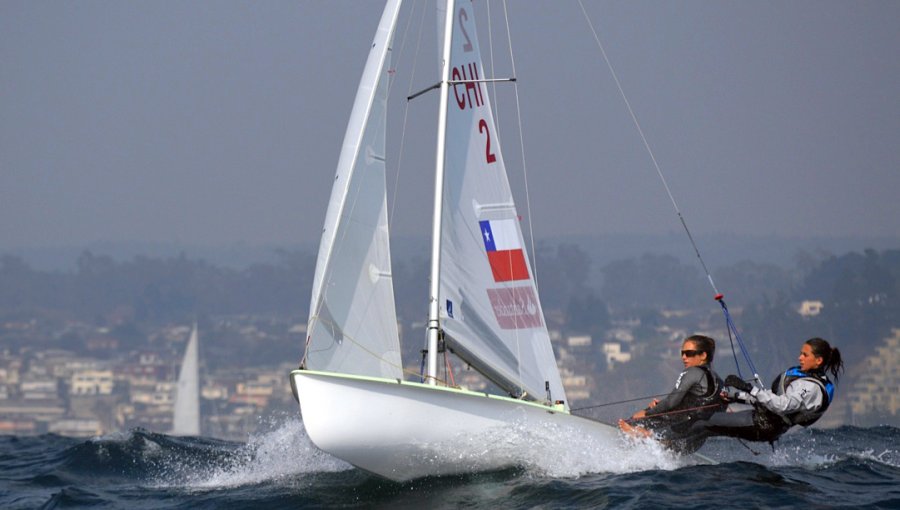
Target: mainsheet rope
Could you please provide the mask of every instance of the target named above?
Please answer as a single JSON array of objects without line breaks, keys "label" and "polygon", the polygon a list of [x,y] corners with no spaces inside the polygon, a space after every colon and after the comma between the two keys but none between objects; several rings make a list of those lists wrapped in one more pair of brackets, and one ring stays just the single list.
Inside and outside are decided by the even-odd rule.
[{"label": "mainsheet rope", "polygon": [[[730,339],[734,336],[743,355],[754,375],[755,380],[762,386],[760,378],[747,350],[725,304],[723,294],[719,292],[711,274],[701,254],[698,246],[677,203],[658,162],[634,112],[617,75],[607,55],[597,32],[581,0],[577,0],[585,19],[588,24],[606,65],[615,83],[619,93],[639,134],[645,148],[672,204],[676,214],[693,248],[697,258],[705,273],[708,281],[714,292],[715,300],[720,303],[725,317]],[[740,368],[734,348],[734,342],[732,341],[732,349],[738,373],[740,377]]]}]

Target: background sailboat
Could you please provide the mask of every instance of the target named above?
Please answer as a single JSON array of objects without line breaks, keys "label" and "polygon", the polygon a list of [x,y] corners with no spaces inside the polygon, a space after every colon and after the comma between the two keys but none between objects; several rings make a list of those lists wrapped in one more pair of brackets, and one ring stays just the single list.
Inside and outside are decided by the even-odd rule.
[{"label": "background sailboat", "polygon": [[[385,136],[392,39],[401,1],[388,0],[370,51],[346,131],[324,226],[313,287],[306,347],[300,369],[291,372],[291,381],[309,438],[320,448],[363,469],[394,480],[504,468],[534,462],[529,445],[536,441],[565,445],[570,437],[607,455],[618,447],[621,438],[613,427],[570,414],[550,342],[508,179],[487,91],[471,2],[449,2],[439,18],[443,40],[439,109],[428,335],[428,360],[424,383],[404,380],[391,275],[385,176]],[[446,347],[507,393],[502,396],[467,391],[437,379],[437,353]]]},{"label": "background sailboat", "polygon": [[177,381],[173,421],[172,435],[183,436],[200,436],[201,430],[199,404],[199,348],[198,329],[195,323],[185,350]]}]

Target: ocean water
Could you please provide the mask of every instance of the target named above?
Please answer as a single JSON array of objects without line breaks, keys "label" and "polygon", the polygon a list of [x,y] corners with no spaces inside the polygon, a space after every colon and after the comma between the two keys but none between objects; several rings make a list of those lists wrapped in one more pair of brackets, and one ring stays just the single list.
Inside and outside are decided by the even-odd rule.
[{"label": "ocean water", "polygon": [[316,449],[307,438],[299,418],[284,417],[244,444],[205,438],[178,438],[141,430],[86,440],[49,435],[33,437],[0,436],[0,508],[124,508],[129,509],[212,508],[554,508],[900,508],[900,429],[889,427],[798,430],[783,437],[774,451],[767,444],[751,443],[748,448],[731,439],[711,439],[701,452],[720,462],[715,465],[696,465],[667,453],[652,442],[623,439],[623,448],[614,455],[603,455],[589,448],[579,448],[578,438],[570,438],[571,448],[542,451],[538,444],[533,465],[504,471],[394,483],[361,471]]}]

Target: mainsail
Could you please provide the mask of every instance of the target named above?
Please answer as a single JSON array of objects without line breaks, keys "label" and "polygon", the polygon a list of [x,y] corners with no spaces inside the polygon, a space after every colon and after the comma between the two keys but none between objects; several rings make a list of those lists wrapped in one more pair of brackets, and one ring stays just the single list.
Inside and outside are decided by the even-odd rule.
[{"label": "mainsail", "polygon": [[471,2],[459,2],[454,11],[450,77],[451,83],[447,115],[445,174],[443,193],[440,290],[442,324],[446,340],[454,351],[474,367],[512,394],[543,401],[549,389],[552,400],[566,400],[534,281],[534,275],[526,253],[518,215],[509,184],[486,85]]},{"label": "mainsail", "polygon": [[389,81],[391,43],[401,1],[391,0],[385,8],[362,76],[344,139],[321,240],[313,286],[305,363],[309,369],[371,376],[397,378],[402,376],[399,339],[392,281],[388,229],[385,171],[386,106]]},{"label": "mainsail", "polygon": [[196,323],[193,328],[187,345],[178,377],[173,418],[173,425],[172,434],[179,436],[200,436],[199,391],[199,363],[198,340],[198,331]]}]

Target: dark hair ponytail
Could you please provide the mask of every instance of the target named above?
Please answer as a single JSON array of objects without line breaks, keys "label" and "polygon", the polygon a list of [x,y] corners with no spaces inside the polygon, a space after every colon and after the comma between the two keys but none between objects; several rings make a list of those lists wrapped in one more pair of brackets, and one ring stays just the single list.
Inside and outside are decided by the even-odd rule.
[{"label": "dark hair ponytail", "polygon": [[823,363],[820,368],[824,371],[830,371],[836,382],[839,378],[840,371],[843,371],[843,363],[840,351],[836,348],[831,346],[827,341],[819,337],[815,337],[808,340],[804,343],[810,346],[814,355],[823,359]]}]

